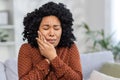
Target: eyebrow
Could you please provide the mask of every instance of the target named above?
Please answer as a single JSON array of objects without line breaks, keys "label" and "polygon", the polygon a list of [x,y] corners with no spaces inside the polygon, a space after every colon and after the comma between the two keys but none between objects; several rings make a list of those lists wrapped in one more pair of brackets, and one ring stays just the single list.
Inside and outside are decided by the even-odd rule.
[{"label": "eyebrow", "polygon": [[62,25],[54,25],[54,27],[60,26]]},{"label": "eyebrow", "polygon": [[[41,26],[50,26],[48,24],[44,24]],[[62,25],[53,25],[55,27],[60,26]]]}]

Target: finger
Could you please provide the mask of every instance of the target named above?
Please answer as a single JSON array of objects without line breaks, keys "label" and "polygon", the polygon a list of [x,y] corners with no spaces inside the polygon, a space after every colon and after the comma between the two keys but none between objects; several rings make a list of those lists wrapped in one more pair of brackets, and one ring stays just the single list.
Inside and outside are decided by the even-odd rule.
[{"label": "finger", "polygon": [[40,37],[41,35],[41,41],[42,39],[45,44],[47,42],[45,38],[41,32],[39,30]]},{"label": "finger", "polygon": [[43,36],[39,30],[38,33],[38,38],[43,41]]},{"label": "finger", "polygon": [[48,42],[40,31],[38,31],[39,36],[39,40],[38,40],[41,45],[45,47],[49,45],[50,46],[52,45]]},{"label": "finger", "polygon": [[42,36],[44,44],[45,43],[47,43],[47,41],[44,36]]},{"label": "finger", "polygon": [[40,43],[40,39],[38,38],[36,38],[38,45],[38,47],[41,53],[41,55],[43,55],[42,50],[43,52],[44,48],[42,44]]},{"label": "finger", "polygon": [[41,38],[44,43],[45,38],[40,31]]},{"label": "finger", "polygon": [[41,35],[41,34],[38,30],[38,38],[42,40]]},{"label": "finger", "polygon": [[42,40],[41,40],[38,38],[36,38],[37,42],[40,47],[45,45]]},{"label": "finger", "polygon": [[52,44],[45,40],[45,43],[50,46],[52,45]]}]

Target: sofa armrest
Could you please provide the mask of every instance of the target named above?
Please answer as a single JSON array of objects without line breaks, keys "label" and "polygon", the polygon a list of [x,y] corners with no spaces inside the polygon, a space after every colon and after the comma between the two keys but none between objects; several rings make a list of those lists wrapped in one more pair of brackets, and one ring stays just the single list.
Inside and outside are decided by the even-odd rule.
[{"label": "sofa armrest", "polygon": [[3,63],[1,61],[0,63],[0,80],[6,80],[5,68]]},{"label": "sofa armrest", "polygon": [[18,80],[18,74],[17,63],[17,59],[9,59],[7,60],[6,60],[4,64],[5,64],[6,72],[6,76],[7,80]]}]

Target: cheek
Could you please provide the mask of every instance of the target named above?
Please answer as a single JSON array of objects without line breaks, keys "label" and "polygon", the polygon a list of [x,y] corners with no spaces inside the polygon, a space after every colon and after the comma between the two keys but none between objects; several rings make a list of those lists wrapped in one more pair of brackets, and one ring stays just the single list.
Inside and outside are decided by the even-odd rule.
[{"label": "cheek", "polygon": [[39,30],[44,37],[46,37],[47,33],[47,32],[43,30]]},{"label": "cheek", "polygon": [[57,37],[61,38],[62,32],[61,30],[57,35]]}]

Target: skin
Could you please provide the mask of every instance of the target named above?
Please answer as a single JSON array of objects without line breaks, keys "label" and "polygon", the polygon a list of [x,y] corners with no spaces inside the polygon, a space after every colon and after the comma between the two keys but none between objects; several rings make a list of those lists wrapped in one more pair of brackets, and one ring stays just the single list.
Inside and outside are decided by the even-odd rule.
[{"label": "skin", "polygon": [[39,48],[40,51],[43,56],[47,58],[46,59],[48,62],[54,59],[57,55],[55,47],[59,44],[61,38],[62,30],[61,24],[59,19],[55,16],[46,16],[45,18],[44,16],[40,24],[38,32],[38,37],[36,38]]}]

